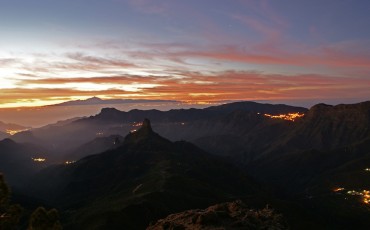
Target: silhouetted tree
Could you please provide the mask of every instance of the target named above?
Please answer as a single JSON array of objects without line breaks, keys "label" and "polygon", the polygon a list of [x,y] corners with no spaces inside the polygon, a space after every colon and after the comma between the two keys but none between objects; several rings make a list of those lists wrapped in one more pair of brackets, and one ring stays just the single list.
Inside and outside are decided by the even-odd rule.
[{"label": "silhouetted tree", "polygon": [[0,174],[0,229],[3,230],[10,230],[17,229],[17,227],[19,223],[22,212],[22,207],[18,205],[14,205],[10,204],[10,190],[4,179],[4,175]]},{"label": "silhouetted tree", "polygon": [[56,209],[52,209],[48,211],[43,207],[38,207],[32,214],[30,218],[28,230],[59,230],[63,229],[59,221],[59,215],[57,210]]}]

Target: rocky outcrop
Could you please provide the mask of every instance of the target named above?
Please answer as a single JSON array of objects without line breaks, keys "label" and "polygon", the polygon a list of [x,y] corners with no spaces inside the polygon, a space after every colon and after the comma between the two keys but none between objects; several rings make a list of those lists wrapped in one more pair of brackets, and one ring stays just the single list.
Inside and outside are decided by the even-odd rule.
[{"label": "rocky outcrop", "polygon": [[224,203],[215,205],[203,210],[198,209],[194,210],[190,210],[180,213],[170,215],[154,224],[150,225],[146,230],[184,230],[188,229],[197,230],[202,230],[221,229],[226,230],[249,229],[269,229],[274,230],[289,229],[283,219],[282,215],[276,214],[272,209],[266,208],[259,210],[250,209],[240,200],[232,202]]}]

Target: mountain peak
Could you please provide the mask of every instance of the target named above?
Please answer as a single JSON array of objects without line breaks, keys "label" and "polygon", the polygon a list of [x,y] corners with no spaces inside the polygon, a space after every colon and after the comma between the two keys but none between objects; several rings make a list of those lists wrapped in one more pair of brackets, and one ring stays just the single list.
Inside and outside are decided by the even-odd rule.
[{"label": "mountain peak", "polygon": [[84,101],[95,102],[100,102],[104,100],[98,97],[94,96],[94,97],[89,98]]},{"label": "mountain peak", "polygon": [[154,133],[152,129],[150,120],[146,118],[145,118],[142,123],[142,126],[136,131],[131,134],[135,134],[137,136],[148,136],[150,134]]},{"label": "mountain peak", "polygon": [[150,120],[148,119],[144,119],[144,120],[142,123],[142,124],[141,128],[136,131],[132,131],[129,135],[126,136],[125,140],[129,142],[132,142],[137,143],[142,140],[150,138],[156,136],[161,138],[162,140],[162,137],[161,137],[152,130]]},{"label": "mountain peak", "polygon": [[149,119],[145,118],[139,131],[143,129],[145,129],[149,131],[152,131],[151,124]]},{"label": "mountain peak", "polygon": [[6,138],[1,141],[0,142],[0,143],[8,145],[15,145],[16,143],[16,142],[9,138]]}]

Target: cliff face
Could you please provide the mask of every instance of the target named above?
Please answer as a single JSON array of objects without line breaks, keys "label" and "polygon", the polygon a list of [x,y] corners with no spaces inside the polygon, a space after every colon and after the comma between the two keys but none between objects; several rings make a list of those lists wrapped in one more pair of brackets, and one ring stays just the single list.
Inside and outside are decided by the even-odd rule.
[{"label": "cliff face", "polygon": [[296,126],[286,137],[285,145],[293,146],[293,147],[301,149],[309,149],[328,150],[340,147],[361,141],[370,137],[370,102],[362,102],[362,103],[346,105],[343,104],[335,106],[320,104],[313,106],[308,112],[304,118],[300,120]]},{"label": "cliff face", "polygon": [[287,225],[285,224],[282,216],[276,213],[271,209],[265,208],[261,210],[255,210],[249,209],[242,201],[231,202],[218,204],[211,206],[204,210],[196,209],[170,215],[154,224],[150,225],[146,230],[163,230],[167,229],[180,230],[184,229],[201,230],[224,229],[232,230],[251,229],[272,229],[279,230],[288,229]]}]

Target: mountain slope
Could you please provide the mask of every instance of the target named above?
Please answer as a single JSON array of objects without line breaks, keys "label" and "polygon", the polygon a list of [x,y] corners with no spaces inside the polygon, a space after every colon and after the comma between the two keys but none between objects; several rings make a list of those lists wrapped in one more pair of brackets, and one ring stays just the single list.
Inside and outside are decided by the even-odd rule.
[{"label": "mountain slope", "polygon": [[4,132],[0,131],[0,140],[2,140],[9,137],[10,135]]},{"label": "mountain slope", "polygon": [[138,229],[144,229],[151,221],[164,217],[170,213],[182,211],[187,209],[207,207],[208,205],[257,193],[258,189],[255,183],[247,176],[230,163],[221,158],[210,155],[191,144],[186,142],[171,142],[152,131],[149,121],[145,120],[141,129],[126,136],[124,143],[118,148],[104,153],[87,157],[71,165],[56,166],[46,169],[37,176],[29,189],[36,195],[47,200],[61,209],[65,210],[66,226],[71,229]]},{"label": "mountain slope", "polygon": [[20,186],[25,184],[32,175],[46,166],[48,162],[36,162],[32,160],[32,158],[45,157],[47,153],[41,148],[33,145],[27,144],[19,144],[9,139],[4,139],[6,140],[0,141],[0,172],[5,174],[9,183],[13,186]]},{"label": "mountain slope", "polygon": [[331,106],[330,105],[320,104],[313,106],[293,131],[287,135],[285,144],[299,148],[313,148],[317,149],[328,150],[360,141],[370,137],[370,101],[356,104]]},{"label": "mountain slope", "polygon": [[272,187],[279,196],[290,199],[307,207],[320,218],[339,229],[366,229],[370,228],[367,220],[370,208],[365,201],[367,192],[370,188],[370,173],[366,169],[370,169],[370,101],[356,104],[331,106],[322,104],[312,107],[305,117],[296,122],[294,126],[272,142],[268,143],[270,147],[262,153],[262,157],[246,165],[250,173],[257,180]]},{"label": "mountain slope", "polygon": [[72,151],[60,157],[65,161],[76,161],[81,159],[87,156],[96,154],[100,153],[116,148],[122,143],[124,139],[122,136],[118,135],[112,135],[108,137],[99,137],[93,140],[86,143]]},{"label": "mountain slope", "polygon": [[[300,180],[301,185],[309,182],[313,176],[320,176],[328,171],[365,157],[367,156],[368,152],[364,146],[367,146],[370,139],[370,101],[356,104],[331,106],[322,104],[313,106],[305,116],[284,132],[277,138],[268,143],[268,148],[261,152],[262,157],[253,162],[250,166],[255,169],[254,174],[260,179],[266,176],[269,181],[279,184],[283,179],[293,184],[294,176]],[[287,186],[282,183],[282,187],[290,188],[293,186]]]}]

